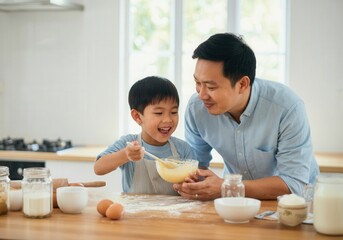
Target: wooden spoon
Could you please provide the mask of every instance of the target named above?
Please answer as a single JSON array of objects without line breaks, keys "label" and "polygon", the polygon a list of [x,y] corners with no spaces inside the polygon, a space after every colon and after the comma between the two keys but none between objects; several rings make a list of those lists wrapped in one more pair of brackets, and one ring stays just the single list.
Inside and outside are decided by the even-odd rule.
[{"label": "wooden spoon", "polygon": [[156,156],[150,153],[145,150],[145,154],[153,158],[157,161],[164,165],[166,168],[173,169],[178,167],[178,164],[177,163],[166,160],[161,160],[163,159],[159,158]]}]

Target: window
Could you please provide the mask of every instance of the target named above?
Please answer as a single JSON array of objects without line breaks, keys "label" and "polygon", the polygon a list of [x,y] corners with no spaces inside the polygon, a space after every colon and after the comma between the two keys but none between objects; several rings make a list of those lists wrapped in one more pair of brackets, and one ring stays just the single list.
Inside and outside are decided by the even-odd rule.
[{"label": "window", "polygon": [[136,81],[149,75],[157,75],[168,78],[176,84],[180,95],[180,122],[177,130],[174,135],[183,139],[183,113],[189,98],[195,91],[193,76],[195,61],[191,57],[193,50],[202,42],[214,33],[223,32],[232,32],[241,34],[254,51],[257,59],[257,77],[273,80],[285,83],[286,75],[286,0],[186,0],[132,0],[126,1],[122,1],[124,11],[122,39],[122,54],[121,92],[121,124],[120,128],[121,134],[139,132],[139,126],[132,121],[127,121],[129,114],[129,108],[127,102],[127,94],[131,85]]}]

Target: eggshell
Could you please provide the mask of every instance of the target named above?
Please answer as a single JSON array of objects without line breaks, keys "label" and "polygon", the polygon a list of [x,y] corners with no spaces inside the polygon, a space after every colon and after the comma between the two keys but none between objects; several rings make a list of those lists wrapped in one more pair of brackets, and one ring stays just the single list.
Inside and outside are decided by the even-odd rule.
[{"label": "eggshell", "polygon": [[104,199],[100,201],[99,201],[97,205],[97,210],[102,216],[106,216],[106,211],[109,207],[109,206],[113,204],[113,201],[108,199]]},{"label": "eggshell", "polygon": [[114,203],[110,205],[106,211],[106,217],[107,217],[113,220],[119,220],[121,217],[123,213],[124,208],[123,205],[122,205],[118,203]]}]

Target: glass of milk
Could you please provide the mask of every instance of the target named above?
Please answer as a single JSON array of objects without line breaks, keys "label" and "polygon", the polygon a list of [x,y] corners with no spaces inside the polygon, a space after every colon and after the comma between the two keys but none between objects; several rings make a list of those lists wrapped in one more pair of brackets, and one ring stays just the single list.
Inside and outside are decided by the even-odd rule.
[{"label": "glass of milk", "polygon": [[324,174],[320,174],[317,178],[317,181],[315,185],[314,193],[313,206],[314,227],[316,231],[323,234],[334,235],[343,235],[343,174],[337,173],[328,173]]},{"label": "glass of milk", "polygon": [[22,183],[23,205],[22,211],[26,217],[35,218],[43,218],[47,217],[51,215],[53,209],[52,194],[53,191],[52,182],[49,169],[47,168],[25,168],[23,176],[24,176]]}]

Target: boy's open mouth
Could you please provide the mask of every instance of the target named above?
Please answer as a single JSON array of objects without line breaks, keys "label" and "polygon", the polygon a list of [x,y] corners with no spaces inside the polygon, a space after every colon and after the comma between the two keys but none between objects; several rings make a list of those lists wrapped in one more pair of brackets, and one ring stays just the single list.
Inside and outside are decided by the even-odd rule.
[{"label": "boy's open mouth", "polygon": [[171,127],[166,127],[162,128],[158,128],[159,132],[161,132],[163,134],[167,134],[171,129]]}]

